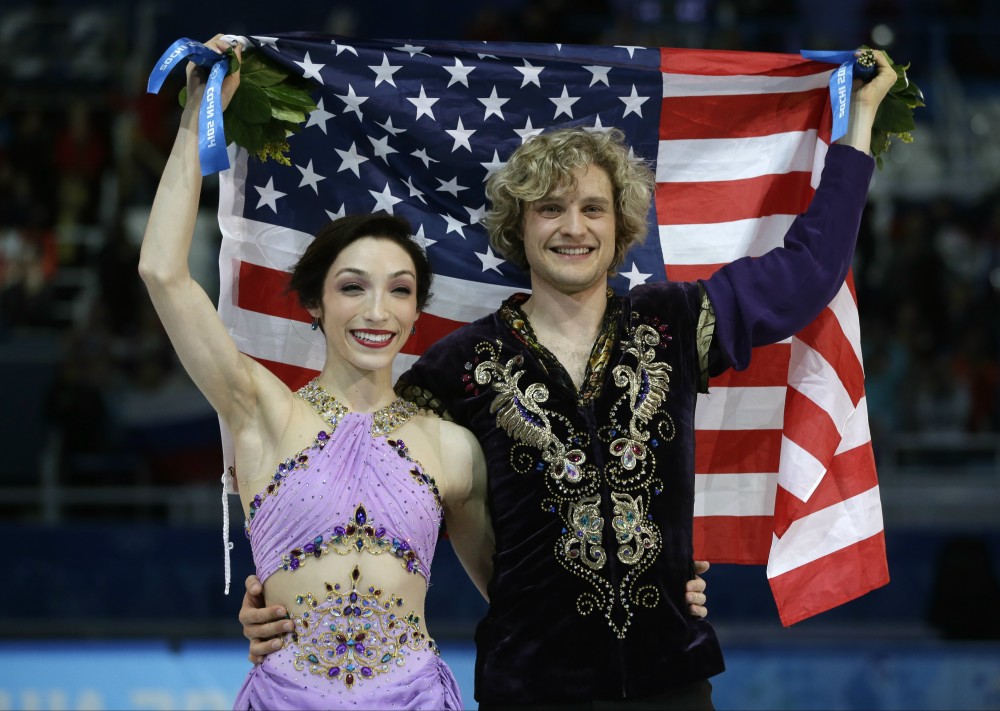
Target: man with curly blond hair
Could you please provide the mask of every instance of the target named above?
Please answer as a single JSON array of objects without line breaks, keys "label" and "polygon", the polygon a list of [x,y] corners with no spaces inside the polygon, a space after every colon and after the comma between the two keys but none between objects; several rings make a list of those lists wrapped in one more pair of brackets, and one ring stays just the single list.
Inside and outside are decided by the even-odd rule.
[{"label": "man with curly blond hair", "polygon": [[[429,348],[397,385],[399,394],[470,429],[481,442],[488,466],[488,498],[496,541],[488,612],[477,628],[476,697],[481,707],[712,709],[710,677],[724,669],[715,631],[701,615],[690,614],[687,581],[693,577],[694,415],[697,392],[705,392],[709,376],[748,366],[752,347],[784,340],[809,323],[841,288],[849,268],[874,163],[868,155],[875,112],[896,78],[879,52],[877,76],[855,92],[847,135],[829,149],[822,178],[808,211],[794,220],[782,246],[758,258],[737,260],[699,283],[648,283],[616,297],[607,282],[630,246],[643,239],[655,180],[642,160],[631,156],[620,131],[557,130],[528,139],[490,180],[486,191],[492,207],[486,221],[494,249],[529,272],[532,294],[514,294],[491,315],[459,329]],[[271,636],[258,627],[243,605],[244,632],[252,641]]]},{"label": "man with curly blond hair", "polygon": [[635,244],[644,240],[647,233],[647,218],[656,178],[646,163],[629,157],[623,134],[618,128],[600,132],[577,129],[563,129],[542,135],[525,143],[502,169],[492,176],[487,185],[486,194],[491,206],[484,221],[489,233],[492,246],[508,260],[525,270],[529,270],[522,237],[523,205],[539,200],[554,192],[576,189],[575,171],[592,165],[604,171],[611,181],[615,198],[614,213],[616,240],[612,271],[623,262],[626,253]]}]

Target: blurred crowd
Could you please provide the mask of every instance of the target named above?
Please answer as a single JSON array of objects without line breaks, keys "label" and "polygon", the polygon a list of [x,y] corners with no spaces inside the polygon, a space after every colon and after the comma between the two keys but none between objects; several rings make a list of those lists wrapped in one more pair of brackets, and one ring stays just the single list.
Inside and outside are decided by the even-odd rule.
[{"label": "blurred crowd", "polygon": [[1000,431],[1000,362],[998,358],[1000,331],[1000,191],[993,191],[976,200],[960,200],[943,196],[920,202],[900,198],[893,201],[891,219],[884,230],[876,230],[868,219],[860,236],[855,272],[862,332],[869,416],[874,441],[896,432],[927,433],[983,433]]},{"label": "blurred crowd", "polygon": [[[43,404],[43,420],[61,451],[61,476],[75,482],[122,483],[120,468],[133,472],[132,480],[215,480],[220,459],[216,425],[176,362],[136,273],[139,239],[177,119],[176,83],[155,96],[144,93],[144,79],[158,52],[176,37],[146,37],[147,52],[137,49],[101,21],[100,11],[44,2],[45,13],[0,11],[0,46],[6,45],[0,73],[0,347],[46,333],[57,346]],[[875,442],[903,433],[1000,433],[1000,308],[1000,186],[969,193],[943,181],[931,200],[892,192],[869,210],[859,244],[855,272],[865,354],[869,414]],[[794,1],[529,0],[492,4],[470,14],[459,35],[467,39],[581,42],[788,51],[846,40],[826,37]],[[929,62],[947,62],[963,79],[988,81],[998,73],[987,43],[973,28],[990,18],[991,2],[860,2],[849,44],[874,43],[869,27],[896,27],[885,39],[895,59],[913,61],[915,75],[926,70],[925,91],[932,88]],[[184,461],[165,441],[136,450],[145,416],[186,414],[208,433]],[[25,54],[22,47],[55,27],[66,42],[103,42],[103,51],[68,65],[68,53]],[[906,27],[910,10],[933,4],[948,41],[932,48]],[[341,12],[330,16],[329,30],[367,32],[361,15]],[[202,264],[193,266],[210,283],[216,259],[210,230]],[[929,108],[916,133],[917,141],[928,141],[939,128]],[[204,210],[214,214],[210,183]],[[988,88],[1000,100],[1000,81]],[[189,429],[176,434],[192,442]]]}]

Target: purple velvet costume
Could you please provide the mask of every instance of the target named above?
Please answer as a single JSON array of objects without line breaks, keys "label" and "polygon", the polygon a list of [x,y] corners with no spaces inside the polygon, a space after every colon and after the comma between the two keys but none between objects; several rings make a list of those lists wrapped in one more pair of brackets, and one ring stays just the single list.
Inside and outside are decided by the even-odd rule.
[{"label": "purple velvet costume", "polygon": [[299,391],[331,426],[331,431],[320,432],[312,446],[279,465],[272,483],[252,501],[247,527],[258,577],[262,582],[281,569],[291,574],[322,556],[349,555],[358,557],[350,587],[327,584],[325,589],[303,590],[288,611],[297,627],[281,650],[269,655],[249,672],[233,706],[237,709],[462,709],[457,682],[408,606],[388,592],[368,586],[363,577],[365,554],[394,556],[405,571],[428,578],[443,513],[433,480],[411,459],[403,442],[392,438],[391,431],[413,412],[401,400],[376,414],[349,413],[327,393],[310,385]]},{"label": "purple velvet costume", "polygon": [[789,228],[784,246],[755,259],[738,259],[701,283],[664,283],[639,286],[622,296],[611,295],[582,386],[578,388],[552,353],[539,343],[521,306],[528,296],[515,295],[493,314],[456,331],[433,345],[401,379],[396,391],[419,405],[434,409],[471,430],[482,445],[488,468],[488,495],[496,543],[489,611],[477,628],[476,697],[482,705],[566,704],[655,697],[669,690],[691,688],[724,669],[720,647],[709,621],[691,617],[684,599],[685,582],[693,576],[694,418],[697,391],[705,390],[708,376],[748,365],[752,347],[777,342],[806,326],[838,292],[848,272],[874,162],[850,146],[830,146],[822,179],[808,210]]}]

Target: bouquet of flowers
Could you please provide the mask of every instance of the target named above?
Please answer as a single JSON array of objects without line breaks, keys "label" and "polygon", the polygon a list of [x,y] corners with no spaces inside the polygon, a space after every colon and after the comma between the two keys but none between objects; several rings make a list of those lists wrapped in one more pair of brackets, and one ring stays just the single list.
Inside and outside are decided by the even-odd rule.
[{"label": "bouquet of flowers", "polygon": [[[901,65],[892,61],[886,52],[886,57],[897,76],[896,82],[878,108],[872,132],[871,150],[879,168],[883,168],[883,156],[890,147],[892,139],[898,139],[905,143],[910,143],[914,140],[911,132],[915,127],[913,109],[924,106],[924,95],[917,85],[908,79],[907,74],[910,64]],[[857,61],[860,70],[874,71],[875,63],[874,51],[864,46],[862,54]]]},{"label": "bouquet of flowers", "polygon": [[[262,161],[272,159],[284,165],[291,165],[287,153],[289,149],[288,136],[299,131],[302,124],[317,105],[310,92],[310,81],[293,75],[262,53],[251,47],[243,51],[241,62],[233,49],[228,49],[229,73],[241,71],[240,83],[225,113],[224,125],[227,143],[235,143]],[[179,99],[182,106],[186,103],[186,88],[181,90]]]}]

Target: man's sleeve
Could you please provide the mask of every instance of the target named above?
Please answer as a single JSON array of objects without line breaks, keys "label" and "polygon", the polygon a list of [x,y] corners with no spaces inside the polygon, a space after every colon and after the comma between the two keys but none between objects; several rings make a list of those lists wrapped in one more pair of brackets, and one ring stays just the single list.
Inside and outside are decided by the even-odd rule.
[{"label": "man's sleeve", "polygon": [[412,365],[410,369],[401,375],[395,386],[396,394],[422,408],[433,412],[443,419],[455,421],[448,405],[447,388],[449,366],[443,349],[437,344],[430,348]]},{"label": "man's sleeve", "polygon": [[851,147],[835,144],[829,147],[821,180],[807,211],[796,218],[785,237],[784,244],[757,258],[744,257],[725,266],[703,282],[715,319],[714,337],[708,365],[710,374],[715,375],[729,367],[742,370],[749,364],[752,348],[781,341],[804,328],[829,304],[841,287],[850,268],[874,163],[869,156]]}]

